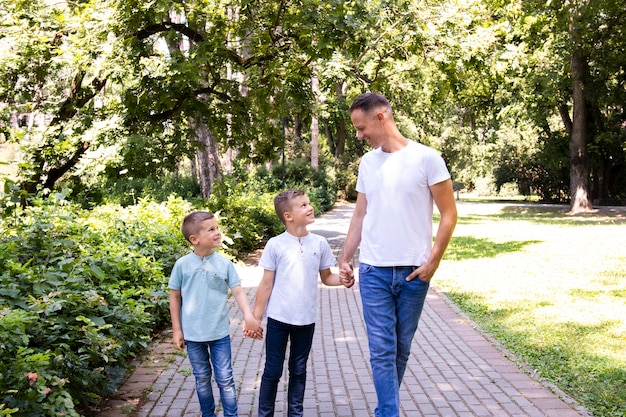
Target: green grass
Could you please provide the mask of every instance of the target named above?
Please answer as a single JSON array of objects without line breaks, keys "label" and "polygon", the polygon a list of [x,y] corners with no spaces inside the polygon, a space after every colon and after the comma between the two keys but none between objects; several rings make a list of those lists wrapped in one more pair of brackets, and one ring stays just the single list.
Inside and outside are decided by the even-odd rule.
[{"label": "green grass", "polygon": [[598,417],[626,416],[626,211],[602,210],[596,213],[577,216],[569,216],[565,207],[506,203],[472,203],[460,202],[459,207],[459,221],[452,241],[433,282],[435,287],[446,295],[467,315],[540,376],[557,386]]}]

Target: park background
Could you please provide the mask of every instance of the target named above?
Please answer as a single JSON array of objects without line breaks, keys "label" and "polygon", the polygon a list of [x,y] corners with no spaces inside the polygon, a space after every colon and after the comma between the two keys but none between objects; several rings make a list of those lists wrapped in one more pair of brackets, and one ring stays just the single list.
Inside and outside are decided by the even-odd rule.
[{"label": "park background", "polygon": [[357,165],[366,148],[357,140],[346,111],[352,99],[364,91],[378,91],[389,98],[403,135],[436,148],[446,160],[459,196],[467,200],[519,199],[535,203],[524,211],[462,216],[459,222],[477,225],[471,233],[454,237],[442,268],[451,268],[438,285],[456,304],[528,365],[599,416],[623,416],[626,412],[626,382],[624,287],[623,216],[605,207],[626,201],[626,71],[626,5],[610,0],[526,1],[507,0],[437,1],[256,1],[252,2],[95,0],[89,1],[0,1],[0,170],[3,186],[0,196],[0,414],[5,415],[89,415],[124,376],[130,359],[141,353],[154,333],[169,325],[166,280],[174,260],[189,249],[177,230],[184,213],[201,208],[217,212],[226,238],[223,252],[238,262],[282,229],[273,212],[271,197],[285,186],[306,189],[318,213],[329,210],[338,199],[354,200]]}]

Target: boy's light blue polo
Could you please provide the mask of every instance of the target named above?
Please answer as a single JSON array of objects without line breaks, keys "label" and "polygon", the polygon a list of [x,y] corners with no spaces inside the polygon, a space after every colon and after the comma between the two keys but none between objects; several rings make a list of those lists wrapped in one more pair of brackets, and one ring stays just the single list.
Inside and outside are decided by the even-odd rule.
[{"label": "boy's light blue polo", "polygon": [[182,300],[181,315],[182,328],[185,340],[197,342],[204,342],[216,340],[226,337],[230,334],[230,326],[228,312],[227,298],[229,289],[241,284],[240,279],[231,261],[217,252],[203,258],[192,252],[176,260],[167,286],[171,289],[181,291]]}]

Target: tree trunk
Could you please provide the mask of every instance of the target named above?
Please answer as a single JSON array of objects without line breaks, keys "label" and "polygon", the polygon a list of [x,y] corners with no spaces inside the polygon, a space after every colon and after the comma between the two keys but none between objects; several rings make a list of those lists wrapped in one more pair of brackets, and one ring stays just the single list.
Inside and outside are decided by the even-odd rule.
[{"label": "tree trunk", "polygon": [[311,86],[315,102],[314,101],[311,117],[311,167],[316,170],[318,169],[319,165],[319,126],[318,111],[319,101],[321,93],[319,87],[319,80],[315,68],[312,72],[311,81]]},{"label": "tree trunk", "polygon": [[573,49],[571,57],[571,68],[573,95],[573,107],[572,128],[570,138],[570,185],[571,205],[570,210],[571,214],[590,211],[593,209],[590,198],[590,165],[587,150],[587,116],[585,92],[585,77],[588,71],[588,60],[583,50],[578,25],[579,13],[577,5],[572,4],[570,10],[570,33]]},{"label": "tree trunk", "polygon": [[199,177],[200,181],[201,190],[203,198],[208,198],[211,194],[213,185],[221,176],[221,168],[218,147],[214,135],[208,129],[204,123],[200,123],[195,127],[196,139],[202,145],[197,152]]},{"label": "tree trunk", "polygon": [[[338,158],[344,154],[347,135],[347,130],[345,118],[341,117],[337,122],[337,129],[335,139],[335,152],[334,156]],[[337,102],[342,104],[345,103],[346,99],[347,82],[344,80],[343,82],[335,84],[335,91]]]}]

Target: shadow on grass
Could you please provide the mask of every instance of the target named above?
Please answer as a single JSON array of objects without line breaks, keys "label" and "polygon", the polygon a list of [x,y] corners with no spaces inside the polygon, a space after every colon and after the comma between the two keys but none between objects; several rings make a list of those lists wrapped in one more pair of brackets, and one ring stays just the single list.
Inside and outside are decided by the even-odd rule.
[{"label": "shadow on grass", "polygon": [[523,221],[541,225],[581,226],[596,225],[608,225],[625,222],[622,218],[618,217],[586,216],[581,216],[575,217],[562,214],[543,212],[529,213],[531,212],[503,211],[502,213],[494,214],[472,214],[460,216],[458,220],[458,224],[477,224],[491,222],[514,221]]},{"label": "shadow on grass", "polygon": [[538,240],[516,241],[512,241],[501,243],[494,242],[486,238],[477,238],[469,236],[457,236],[453,237],[446,251],[446,260],[461,260],[481,258],[492,258],[500,255],[519,251],[528,245],[542,242]]},{"label": "shadow on grass", "polygon": [[537,372],[538,376],[548,380],[570,395],[594,415],[611,417],[626,416],[626,369],[610,357],[599,355],[586,347],[597,345],[604,335],[611,339],[610,335],[620,324],[620,320],[609,320],[596,324],[586,324],[567,322],[554,322],[550,320],[531,323],[522,330],[511,327],[509,323],[520,322],[510,316],[527,315],[529,311],[536,307],[530,303],[495,309],[490,308],[485,298],[479,294],[451,291],[444,291],[445,295],[474,321],[485,332],[493,336],[502,343],[505,348],[515,353],[514,361]]},{"label": "shadow on grass", "polygon": [[575,215],[569,214],[569,206],[533,204],[512,204],[500,207],[498,213],[476,213],[463,215],[459,217],[459,223],[472,224],[487,221],[500,221],[504,220],[517,221],[527,221],[539,224],[584,225],[589,225],[618,224],[626,222],[626,208],[622,207],[599,207],[588,213],[579,213]]}]

